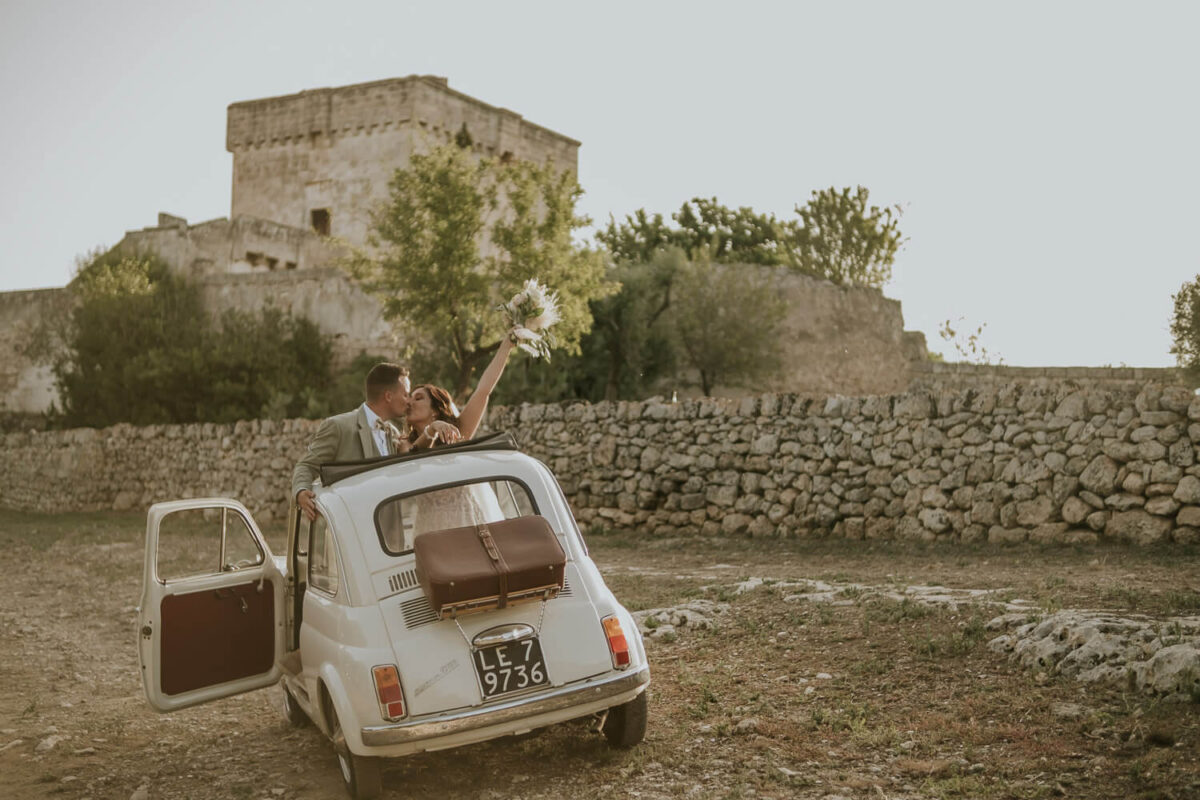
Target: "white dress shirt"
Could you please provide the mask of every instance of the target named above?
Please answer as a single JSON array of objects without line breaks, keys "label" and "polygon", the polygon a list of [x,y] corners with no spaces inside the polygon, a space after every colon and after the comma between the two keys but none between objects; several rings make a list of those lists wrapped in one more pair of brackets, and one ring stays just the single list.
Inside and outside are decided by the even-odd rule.
[{"label": "white dress shirt", "polygon": [[379,455],[388,455],[390,451],[387,432],[378,427],[376,423],[381,419],[364,401],[362,406],[365,411],[368,423],[371,428],[373,438],[377,448]]}]

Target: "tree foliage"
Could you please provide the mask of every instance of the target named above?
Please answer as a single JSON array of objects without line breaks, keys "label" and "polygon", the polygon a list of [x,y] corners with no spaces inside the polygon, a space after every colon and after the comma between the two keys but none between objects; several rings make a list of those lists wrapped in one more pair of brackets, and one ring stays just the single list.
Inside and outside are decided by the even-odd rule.
[{"label": "tree foliage", "polygon": [[666,224],[661,214],[650,215],[643,209],[639,209],[619,224],[611,217],[607,227],[596,234],[597,240],[606,247],[616,260],[632,263],[649,263],[655,253],[677,247],[690,259],[704,251],[717,261],[733,263],[776,264],[786,263],[787,225],[769,214],[758,214],[748,207],[741,207],[735,210],[720,204],[715,198],[695,198],[685,203],[672,216],[675,228]]},{"label": "tree foliage", "polygon": [[904,240],[898,228],[899,206],[884,208],[868,206],[869,190],[860,186],[853,190],[848,187],[838,190],[832,187],[814,192],[806,205],[795,207],[801,223],[793,228],[792,242],[789,250],[792,265],[804,272],[826,278],[838,284],[880,288],[890,280],[892,263]]},{"label": "tree foliage", "polygon": [[473,373],[490,358],[502,334],[502,319],[494,308],[517,291],[526,279],[535,277],[559,294],[562,319],[553,330],[559,346],[566,354],[578,354],[580,338],[592,325],[588,302],[611,293],[616,287],[605,279],[602,253],[574,245],[571,233],[590,222],[574,210],[581,191],[572,174],[529,162],[477,159],[469,149],[448,145],[414,157],[391,178],[389,200],[374,216],[370,251],[358,251],[349,266],[366,288],[382,300],[386,317],[404,329],[424,354],[429,377],[449,384],[460,397],[468,390]]},{"label": "tree foliage", "polygon": [[672,284],[686,262],[682,249],[673,248],[654,252],[648,262],[621,262],[611,266],[610,279],[621,284],[619,293],[592,302],[593,328],[583,340],[581,357],[572,365],[572,387],[578,396],[591,400],[615,400],[646,396],[656,382],[674,369],[676,361],[671,328],[665,314],[670,307]]},{"label": "tree foliage", "polygon": [[671,317],[684,362],[697,372],[700,389],[708,396],[718,384],[747,386],[779,369],[782,357],[781,324],[786,312],[786,306],[777,289],[757,271],[739,270],[715,264],[702,256],[681,268],[675,281],[671,306]]},{"label": "tree foliage", "polygon": [[1178,366],[1183,369],[1188,380],[1195,384],[1200,384],[1200,274],[1191,281],[1182,284],[1178,293],[1173,295],[1173,312],[1170,322],[1170,331],[1173,342],[1170,352],[1175,355]]},{"label": "tree foliage", "polygon": [[310,320],[293,318],[274,308],[257,313],[230,311],[214,322],[202,306],[198,288],[170,271],[158,257],[123,258],[113,254],[99,254],[83,265],[69,287],[74,300],[50,358],[59,393],[58,418],[66,426],[104,426],[120,422],[151,424],[322,415],[329,410],[327,394],[331,386],[331,342]]},{"label": "tree foliage", "polygon": [[692,259],[704,251],[717,262],[768,265],[786,264],[796,270],[841,284],[881,288],[891,278],[891,266],[905,240],[897,227],[901,208],[868,206],[869,191],[862,187],[814,191],[806,205],[796,207],[797,219],[781,220],[748,207],[732,209],[720,204],[716,198],[690,200],[671,216],[674,226],[665,222],[661,214],[650,214],[641,208],[618,223],[613,218],[595,237],[619,262],[648,263],[654,254],[676,246]]}]

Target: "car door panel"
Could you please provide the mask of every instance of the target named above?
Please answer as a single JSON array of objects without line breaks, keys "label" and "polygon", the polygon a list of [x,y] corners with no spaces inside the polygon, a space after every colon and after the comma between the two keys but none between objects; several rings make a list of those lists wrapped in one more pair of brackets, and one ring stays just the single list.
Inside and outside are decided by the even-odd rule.
[{"label": "car door panel", "polygon": [[161,601],[160,680],[162,691],[171,696],[204,687],[250,677],[270,671],[274,665],[275,586],[273,581],[263,580],[183,594],[167,595]]},{"label": "car door panel", "polygon": [[[151,506],[148,516],[142,599],[139,608],[139,656],[145,693],[149,704],[158,711],[166,712],[271,685],[278,681],[284,642],[284,576],[250,515],[241,504],[223,497],[162,503]],[[160,528],[164,519],[177,512],[213,513],[220,519],[220,559],[213,558],[211,567],[176,577],[158,575]],[[248,537],[258,551],[257,562],[226,562],[225,518],[235,520],[239,534]]]}]

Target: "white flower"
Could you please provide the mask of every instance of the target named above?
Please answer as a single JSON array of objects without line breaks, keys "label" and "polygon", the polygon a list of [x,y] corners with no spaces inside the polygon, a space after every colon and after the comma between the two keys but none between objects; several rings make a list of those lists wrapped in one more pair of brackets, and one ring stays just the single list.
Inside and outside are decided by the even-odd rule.
[{"label": "white flower", "polygon": [[530,341],[535,341],[540,339],[540,336],[532,330],[523,326],[517,325],[510,330],[510,334],[517,340]]},{"label": "white flower", "polygon": [[561,319],[557,296],[539,283],[536,277],[526,280],[521,290],[512,297],[510,301],[497,307],[507,316],[508,334],[512,341],[532,356],[549,358],[553,338],[547,330]]}]

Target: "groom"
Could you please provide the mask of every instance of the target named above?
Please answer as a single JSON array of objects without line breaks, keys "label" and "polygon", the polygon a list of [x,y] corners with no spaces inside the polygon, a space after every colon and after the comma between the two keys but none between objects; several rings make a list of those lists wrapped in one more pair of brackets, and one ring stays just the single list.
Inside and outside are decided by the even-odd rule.
[{"label": "groom", "polygon": [[366,401],[355,410],[324,419],[310,442],[306,453],[295,466],[292,482],[292,495],[307,519],[314,520],[318,514],[311,487],[321,465],[329,462],[359,460],[387,455],[393,453],[388,432],[382,423],[405,416],[409,403],[410,382],[407,367],[385,362],[377,364],[368,372],[365,383]]}]

